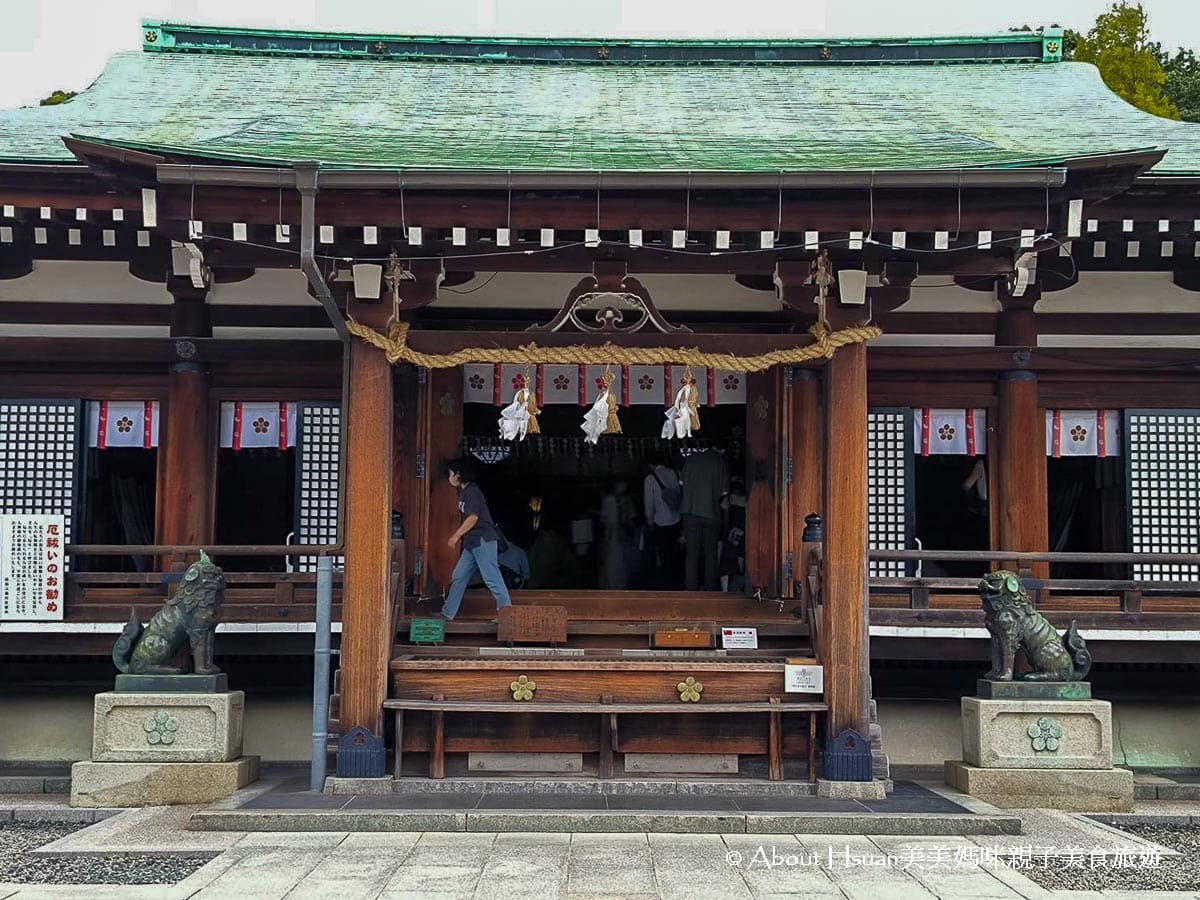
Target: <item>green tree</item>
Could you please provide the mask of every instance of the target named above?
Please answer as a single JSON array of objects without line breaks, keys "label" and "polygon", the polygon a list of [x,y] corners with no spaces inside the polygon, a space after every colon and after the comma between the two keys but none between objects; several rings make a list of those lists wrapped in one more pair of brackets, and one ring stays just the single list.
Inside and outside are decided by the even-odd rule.
[{"label": "green tree", "polygon": [[78,92],[70,91],[56,90],[52,93],[39,101],[39,105],[46,106],[58,105],[66,102],[76,96]]},{"label": "green tree", "polygon": [[1127,102],[1146,112],[1165,118],[1179,119],[1179,112],[1165,92],[1167,76],[1162,63],[1160,47],[1150,41],[1147,16],[1141,4],[1120,0],[1099,15],[1093,27],[1078,41],[1073,57],[1076,61],[1089,62],[1097,66],[1106,85]]},{"label": "green tree", "polygon": [[1189,122],[1200,122],[1200,60],[1194,50],[1179,48],[1172,57],[1164,52],[1160,54],[1160,60],[1166,74],[1165,94],[1176,107],[1180,118]]}]

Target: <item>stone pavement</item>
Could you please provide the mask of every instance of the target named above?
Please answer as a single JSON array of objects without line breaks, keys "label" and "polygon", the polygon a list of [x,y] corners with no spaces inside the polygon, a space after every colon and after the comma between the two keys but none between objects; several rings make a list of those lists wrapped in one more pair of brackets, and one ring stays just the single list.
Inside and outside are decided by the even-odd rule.
[{"label": "stone pavement", "polygon": [[189,808],[130,810],[40,849],[39,854],[221,852],[217,857],[175,886],[0,885],[0,900],[47,898],[99,900],[278,900],[384,898],[545,898],[745,898],[802,897],[882,900],[937,897],[958,900],[993,898],[1041,898],[1196,897],[1183,892],[1048,892],[1019,872],[986,862],[984,849],[1042,844],[1146,848],[1154,846],[1077,816],[1042,811],[1030,817],[1028,832],[1019,836],[946,837],[769,835],[333,832],[218,834],[184,831]]}]

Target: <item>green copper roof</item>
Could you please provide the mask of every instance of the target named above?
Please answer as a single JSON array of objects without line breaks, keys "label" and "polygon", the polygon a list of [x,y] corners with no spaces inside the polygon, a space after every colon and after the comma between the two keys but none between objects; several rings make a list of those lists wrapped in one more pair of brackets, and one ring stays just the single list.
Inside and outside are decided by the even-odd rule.
[{"label": "green copper roof", "polygon": [[[755,172],[1050,165],[1069,158],[1157,147],[1170,150],[1155,174],[1200,173],[1200,126],[1169,122],[1141,113],[1109,92],[1092,66],[1077,63],[979,62],[839,65],[797,61],[765,63],[546,65],[536,61],[448,58],[444,55],[352,56],[247,50],[197,52],[177,50],[116,54],[92,87],[62,106],[0,111],[0,160],[72,161],[60,137],[74,135],[121,146],[252,165],[317,159],[329,167],[603,171]],[[643,42],[673,52],[698,42]],[[531,41],[530,47],[543,49],[565,42]],[[759,48],[765,42],[728,42]]]}]

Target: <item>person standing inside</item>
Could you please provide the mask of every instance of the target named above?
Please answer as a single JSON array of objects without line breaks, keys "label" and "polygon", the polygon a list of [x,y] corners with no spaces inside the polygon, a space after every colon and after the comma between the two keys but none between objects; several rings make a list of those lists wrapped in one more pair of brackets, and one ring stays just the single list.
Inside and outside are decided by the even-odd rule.
[{"label": "person standing inside", "polygon": [[[718,555],[722,514],[721,503],[728,477],[726,462],[721,452],[713,447],[689,455],[683,467],[681,512],[685,551],[685,589],[692,591],[698,590],[719,591],[718,570]],[[701,581],[700,564],[703,557],[704,575]]]},{"label": "person standing inside", "polygon": [[652,459],[649,473],[644,480],[643,489],[644,509],[654,561],[652,578],[654,587],[667,590],[678,589],[680,564],[679,544],[681,531],[681,521],[680,510],[682,495],[678,476],[674,470],[668,467],[660,456]]},{"label": "person standing inside", "polygon": [[462,542],[461,554],[453,571],[451,584],[441,615],[448,620],[453,620],[458,613],[466,589],[476,570],[495,599],[497,608],[511,605],[511,599],[498,565],[499,536],[482,490],[474,481],[468,464],[460,459],[447,464],[448,481],[459,492],[458,509],[463,518],[460,527],[447,539],[447,545],[453,550]]}]

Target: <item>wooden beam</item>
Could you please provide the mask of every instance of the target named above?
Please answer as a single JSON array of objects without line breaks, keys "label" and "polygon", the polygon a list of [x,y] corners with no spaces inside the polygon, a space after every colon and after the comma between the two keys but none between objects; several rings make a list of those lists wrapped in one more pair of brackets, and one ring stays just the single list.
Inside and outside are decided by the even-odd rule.
[{"label": "wooden beam", "polygon": [[843,347],[829,362],[826,370],[825,489],[825,529],[822,631],[820,644],[825,673],[825,698],[830,707],[829,734],[831,738],[851,727],[867,737],[866,645],[867,573],[867,357],[865,344]]},{"label": "wooden beam", "polygon": [[[781,227],[786,231],[802,231],[818,223],[823,231],[865,230],[874,222],[876,232],[895,230],[919,231],[1000,230],[1027,228],[1045,221],[1047,196],[1045,190],[969,188],[964,190],[834,189],[793,191],[749,190],[677,190],[601,190],[599,198],[594,190],[535,191],[465,190],[408,190],[403,193],[404,221],[428,228],[539,229],[548,223],[563,230],[596,227],[598,204],[601,228],[727,230],[753,232]],[[299,221],[298,198],[294,191],[283,191],[282,199],[276,189],[206,187],[193,190],[187,185],[159,185],[158,210],[161,219],[199,218],[205,221],[268,224]],[[350,227],[369,225],[399,227],[402,223],[399,190],[323,189],[317,200],[316,217],[321,224]],[[1057,209],[1067,199],[1061,190],[1051,191],[1051,204]]]},{"label": "wooden beam", "polygon": [[[393,420],[393,373],[383,354],[359,340],[350,346],[349,407],[344,412],[347,418],[347,440],[345,530],[346,544],[341,657],[342,681],[340,721],[343,733],[359,725],[382,737],[382,702],[386,698],[388,665],[393,637],[387,627],[390,580],[388,550],[390,545]],[[360,319],[379,325],[389,310],[379,304],[356,311]]]}]

